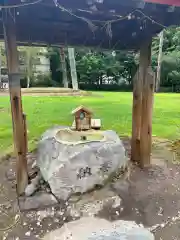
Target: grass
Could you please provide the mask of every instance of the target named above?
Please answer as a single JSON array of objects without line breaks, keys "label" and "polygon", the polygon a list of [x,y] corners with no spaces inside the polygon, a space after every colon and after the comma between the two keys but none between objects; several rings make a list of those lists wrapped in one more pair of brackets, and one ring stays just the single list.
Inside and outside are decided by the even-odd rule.
[{"label": "grass", "polygon": [[[104,129],[112,129],[116,131],[121,135],[130,135],[131,131],[132,95],[131,93],[107,93],[102,92],[95,96],[77,97],[62,97],[56,96],[47,97],[23,96],[23,103],[24,111],[27,115],[28,127],[28,133],[30,149],[34,147],[41,134],[48,128],[54,125],[71,125],[73,120],[73,119],[70,113],[72,109],[82,104],[92,109],[96,118],[101,118]],[[180,135],[180,94],[159,94],[155,96],[153,122],[153,135],[163,138],[172,139],[177,139]],[[5,96],[0,97],[0,156],[12,152],[13,147],[11,115],[9,97]]]}]

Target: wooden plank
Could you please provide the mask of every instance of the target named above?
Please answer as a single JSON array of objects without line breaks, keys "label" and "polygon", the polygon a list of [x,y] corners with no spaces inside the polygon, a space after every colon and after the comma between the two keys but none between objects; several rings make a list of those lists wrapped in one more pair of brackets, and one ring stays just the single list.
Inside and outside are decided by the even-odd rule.
[{"label": "wooden plank", "polygon": [[150,68],[151,62],[151,44],[152,40],[143,45],[141,49],[140,54],[142,59],[140,69],[143,78],[142,95],[142,107],[141,120],[140,141],[140,165],[143,167],[149,166],[151,162],[151,156],[152,136],[152,109],[153,103],[154,83],[154,78],[151,67]]},{"label": "wooden plank", "polygon": [[[139,70],[140,69],[138,69],[135,76],[133,80],[133,100],[132,119],[132,130],[131,149],[131,160],[135,162],[140,162],[140,137],[141,123],[141,119],[142,101],[142,82],[143,78],[141,76],[140,78]],[[141,66],[141,63],[140,64]]]},{"label": "wooden plank", "polygon": [[20,78],[19,74],[18,54],[16,42],[15,23],[13,17],[13,13],[10,13],[10,9],[3,9],[3,24],[5,41],[7,58],[9,78],[9,89],[11,105],[13,128],[15,151],[17,158],[17,192],[19,196],[24,193],[25,188],[28,184],[27,165],[26,155],[25,148],[24,127],[23,123],[22,102],[21,97]]}]

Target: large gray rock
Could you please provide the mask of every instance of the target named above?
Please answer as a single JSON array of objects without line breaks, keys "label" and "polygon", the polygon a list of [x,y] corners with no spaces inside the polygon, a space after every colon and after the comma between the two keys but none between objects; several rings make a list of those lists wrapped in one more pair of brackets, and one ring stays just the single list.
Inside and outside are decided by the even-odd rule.
[{"label": "large gray rock", "polygon": [[118,221],[112,223],[102,219],[92,218],[83,218],[79,220],[74,222],[71,222],[65,225],[60,229],[54,231],[44,237],[44,240],[60,240],[64,239],[79,240],[154,240],[154,236],[147,230],[142,227],[140,227],[133,222],[123,221],[122,220]]},{"label": "large gray rock", "polygon": [[103,185],[105,181],[109,178],[109,176],[120,168],[125,167],[128,161],[125,155],[125,151],[122,142],[114,131],[110,131],[96,132],[102,134],[102,140],[96,141],[62,141],[58,137],[58,133],[66,127],[56,127],[44,133],[38,147],[38,151],[37,164],[45,181],[49,183],[51,190],[55,196],[66,201],[73,193],[83,193],[91,189],[96,185]]}]

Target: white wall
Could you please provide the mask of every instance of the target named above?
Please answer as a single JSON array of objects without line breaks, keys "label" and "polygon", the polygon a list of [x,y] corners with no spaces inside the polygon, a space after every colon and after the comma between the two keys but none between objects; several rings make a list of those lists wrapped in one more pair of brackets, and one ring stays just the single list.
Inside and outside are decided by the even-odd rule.
[{"label": "white wall", "polygon": [[48,58],[44,56],[39,56],[40,62],[41,63],[35,66],[36,72],[48,73],[50,70],[50,63]]}]

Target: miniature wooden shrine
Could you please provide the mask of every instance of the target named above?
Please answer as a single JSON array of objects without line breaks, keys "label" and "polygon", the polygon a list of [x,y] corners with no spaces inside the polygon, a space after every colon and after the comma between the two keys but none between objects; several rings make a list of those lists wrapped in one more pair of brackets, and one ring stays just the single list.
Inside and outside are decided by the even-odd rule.
[{"label": "miniature wooden shrine", "polygon": [[79,106],[79,107],[73,110],[72,113],[74,115],[75,121],[75,129],[78,131],[82,131],[89,130],[91,129],[91,125],[92,113],[90,110],[82,106]]}]

